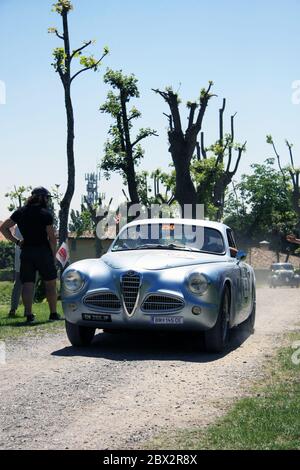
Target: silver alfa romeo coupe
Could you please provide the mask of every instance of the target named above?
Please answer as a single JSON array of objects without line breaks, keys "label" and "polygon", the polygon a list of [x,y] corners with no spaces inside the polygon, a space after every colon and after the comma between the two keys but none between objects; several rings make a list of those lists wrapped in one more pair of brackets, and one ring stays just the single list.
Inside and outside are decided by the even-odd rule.
[{"label": "silver alfa romeo coupe", "polygon": [[225,224],[203,220],[166,218],[138,220],[124,226],[112,244],[108,252],[99,259],[87,259],[76,262],[68,267],[63,274],[62,291],[62,299],[66,322],[66,333],[73,346],[86,346],[90,344],[97,328],[108,332],[114,330],[152,330],[198,332],[204,336],[206,350],[212,352],[221,352],[226,346],[230,329],[241,324],[251,333],[254,329],[256,300],[255,293],[255,278],[253,268],[245,263],[245,253],[237,250],[232,230]]}]

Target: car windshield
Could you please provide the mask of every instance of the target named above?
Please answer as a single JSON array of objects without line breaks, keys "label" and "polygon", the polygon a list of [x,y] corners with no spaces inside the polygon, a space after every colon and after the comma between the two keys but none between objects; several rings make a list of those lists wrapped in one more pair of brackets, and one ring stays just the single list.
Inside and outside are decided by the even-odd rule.
[{"label": "car windshield", "polygon": [[294,270],[293,265],[292,265],[288,263],[282,263],[278,264],[272,264],[271,269],[274,270],[289,270],[293,271]]},{"label": "car windshield", "polygon": [[220,254],[224,254],[225,250],[224,240],[222,234],[218,230],[208,227],[203,227],[186,224],[166,223],[154,223],[150,224],[144,224],[131,226],[121,231],[112,246],[112,251],[136,250],[143,249],[157,249],[180,250]]}]

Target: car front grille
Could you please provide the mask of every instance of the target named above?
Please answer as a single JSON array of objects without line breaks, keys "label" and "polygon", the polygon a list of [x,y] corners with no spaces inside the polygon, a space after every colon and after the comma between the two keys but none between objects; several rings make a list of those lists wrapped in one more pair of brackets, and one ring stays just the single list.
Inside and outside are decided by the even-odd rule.
[{"label": "car front grille", "polygon": [[130,315],[134,313],[134,309],[137,302],[141,280],[140,274],[134,272],[130,272],[125,274],[121,278],[121,285],[123,300],[128,314]]},{"label": "car front grille", "polygon": [[143,303],[142,308],[144,311],[159,312],[164,312],[180,310],[184,305],[184,301],[180,299],[165,295],[160,295],[154,294],[156,295],[149,295]]},{"label": "car front grille", "polygon": [[293,277],[293,273],[285,272],[281,272],[279,275],[279,279],[283,281],[291,281]]},{"label": "car front grille", "polygon": [[89,294],[84,300],[84,304],[88,307],[95,308],[107,311],[119,311],[121,308],[121,303],[117,296],[114,293],[110,292],[99,292],[97,293]]}]

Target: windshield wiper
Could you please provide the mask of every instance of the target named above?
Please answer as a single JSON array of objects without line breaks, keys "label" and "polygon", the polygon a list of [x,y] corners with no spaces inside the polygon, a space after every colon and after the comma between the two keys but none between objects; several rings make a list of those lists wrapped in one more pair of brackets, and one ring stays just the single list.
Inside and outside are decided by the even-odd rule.
[{"label": "windshield wiper", "polygon": [[165,245],[159,244],[155,244],[147,243],[149,244],[144,244],[136,246],[134,249],[164,249],[165,247]]},{"label": "windshield wiper", "polygon": [[171,244],[166,245],[168,248],[182,250],[194,252],[201,252],[201,250],[197,248],[193,248],[189,246],[181,244],[169,243]]},{"label": "windshield wiper", "polygon": [[136,247],[135,249],[169,249],[185,251],[197,251],[197,252],[202,251],[196,248],[194,249],[188,246],[179,244],[171,243],[166,245],[160,244],[152,244],[148,243],[150,244],[143,244]]}]

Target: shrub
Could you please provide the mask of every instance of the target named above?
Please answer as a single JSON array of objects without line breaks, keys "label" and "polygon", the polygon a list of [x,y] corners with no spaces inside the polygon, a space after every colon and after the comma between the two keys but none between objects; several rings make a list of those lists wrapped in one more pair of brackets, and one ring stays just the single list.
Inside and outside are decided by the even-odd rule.
[{"label": "shrub", "polygon": [[0,269],[11,268],[15,267],[14,266],[14,251],[15,253],[14,245],[13,243],[4,241],[0,241]]}]

